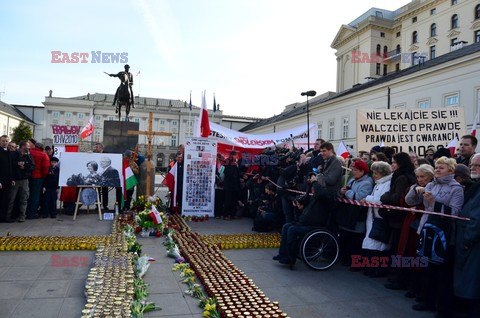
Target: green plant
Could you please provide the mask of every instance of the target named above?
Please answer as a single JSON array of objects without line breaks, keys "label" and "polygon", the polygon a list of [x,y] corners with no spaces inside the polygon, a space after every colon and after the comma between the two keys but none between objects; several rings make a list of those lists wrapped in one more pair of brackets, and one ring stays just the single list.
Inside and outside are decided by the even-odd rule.
[{"label": "green plant", "polygon": [[11,136],[11,140],[17,144],[21,141],[26,141],[31,138],[33,137],[32,131],[30,125],[25,124],[25,121],[21,121],[19,125],[13,129],[13,132]]}]

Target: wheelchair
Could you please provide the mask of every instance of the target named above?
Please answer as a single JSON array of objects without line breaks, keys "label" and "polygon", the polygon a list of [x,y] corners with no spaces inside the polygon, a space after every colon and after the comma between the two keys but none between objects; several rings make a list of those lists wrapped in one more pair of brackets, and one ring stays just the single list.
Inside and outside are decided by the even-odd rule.
[{"label": "wheelchair", "polygon": [[311,231],[304,236],[300,244],[299,256],[309,268],[320,271],[326,270],[335,264],[339,256],[340,248],[339,250],[338,236],[331,231],[325,228],[319,228]]}]

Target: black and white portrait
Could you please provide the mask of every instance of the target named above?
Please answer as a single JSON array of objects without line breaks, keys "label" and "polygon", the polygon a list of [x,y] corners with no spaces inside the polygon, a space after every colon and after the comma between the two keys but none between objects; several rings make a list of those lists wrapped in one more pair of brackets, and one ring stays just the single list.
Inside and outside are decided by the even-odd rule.
[{"label": "black and white portrait", "polygon": [[122,154],[86,153],[72,153],[64,152],[61,157],[60,177],[59,184],[61,186],[69,186],[92,185],[106,187],[121,187],[122,173]]}]

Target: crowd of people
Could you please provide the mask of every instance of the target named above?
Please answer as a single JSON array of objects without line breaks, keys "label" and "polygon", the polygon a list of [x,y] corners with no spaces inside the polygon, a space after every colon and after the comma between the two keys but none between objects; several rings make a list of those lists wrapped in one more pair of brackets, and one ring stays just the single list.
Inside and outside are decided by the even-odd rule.
[{"label": "crowd of people", "polygon": [[[340,245],[340,262],[354,271],[363,271],[364,275],[371,277],[390,276],[386,288],[406,291],[406,297],[414,298],[413,310],[435,310],[438,317],[451,317],[459,299],[468,304],[471,317],[480,317],[480,181],[480,154],[475,154],[477,138],[468,134],[461,138],[458,149],[453,154],[446,148],[428,148],[423,158],[414,153],[395,152],[394,148],[377,146],[368,151],[362,151],[346,160],[336,155],[332,143],[318,139],[313,149],[268,149],[257,155],[239,154],[232,150],[227,159],[219,155],[216,168],[215,217],[227,220],[239,217],[252,217],[254,232],[277,231],[281,232],[281,246],[274,260],[292,266],[297,259],[299,243],[305,234],[318,227],[325,227],[338,234]],[[469,221],[429,214],[366,206],[363,202],[409,208],[470,219]],[[406,268],[391,267],[392,258],[421,258],[419,264]],[[351,259],[366,259],[370,261],[384,257],[389,259],[389,266],[360,266]],[[442,239],[432,243],[429,239],[438,230]],[[343,198],[357,200],[359,205],[338,202]]]}]

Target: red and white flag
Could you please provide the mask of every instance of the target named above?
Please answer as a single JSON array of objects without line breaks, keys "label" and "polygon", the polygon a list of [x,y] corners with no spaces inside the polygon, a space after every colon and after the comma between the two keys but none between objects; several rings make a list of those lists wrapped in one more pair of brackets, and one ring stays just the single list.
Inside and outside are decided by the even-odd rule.
[{"label": "red and white flag", "polygon": [[152,204],[152,210],[149,214],[149,215],[153,220],[155,225],[157,225],[163,223],[163,221],[160,214],[156,209],[154,204]]},{"label": "red and white flag", "polygon": [[177,168],[177,163],[175,163],[163,180],[162,183],[168,187],[172,194],[172,207],[176,207],[176,199],[177,195],[176,190]]},{"label": "red and white flag", "polygon": [[202,97],[202,107],[200,108],[200,112],[195,133],[195,137],[207,137],[209,136],[211,132],[210,127],[208,116],[208,114],[205,97],[205,92],[203,92]]},{"label": "red and white flag", "polygon": [[476,136],[476,129],[478,122],[478,118],[479,114],[477,113],[474,119],[474,122],[472,128],[471,134],[472,136]]},{"label": "red and white flag", "polygon": [[459,141],[456,135],[450,142],[447,146],[447,147],[450,151],[452,158],[454,155]]},{"label": "red and white flag", "polygon": [[84,139],[88,137],[93,134],[94,130],[94,118],[93,115],[87,123],[85,127],[81,130],[80,134],[82,139]]},{"label": "red and white flag", "polygon": [[343,141],[341,141],[337,149],[336,154],[339,155],[345,159],[347,159],[350,154],[345,145]]}]

